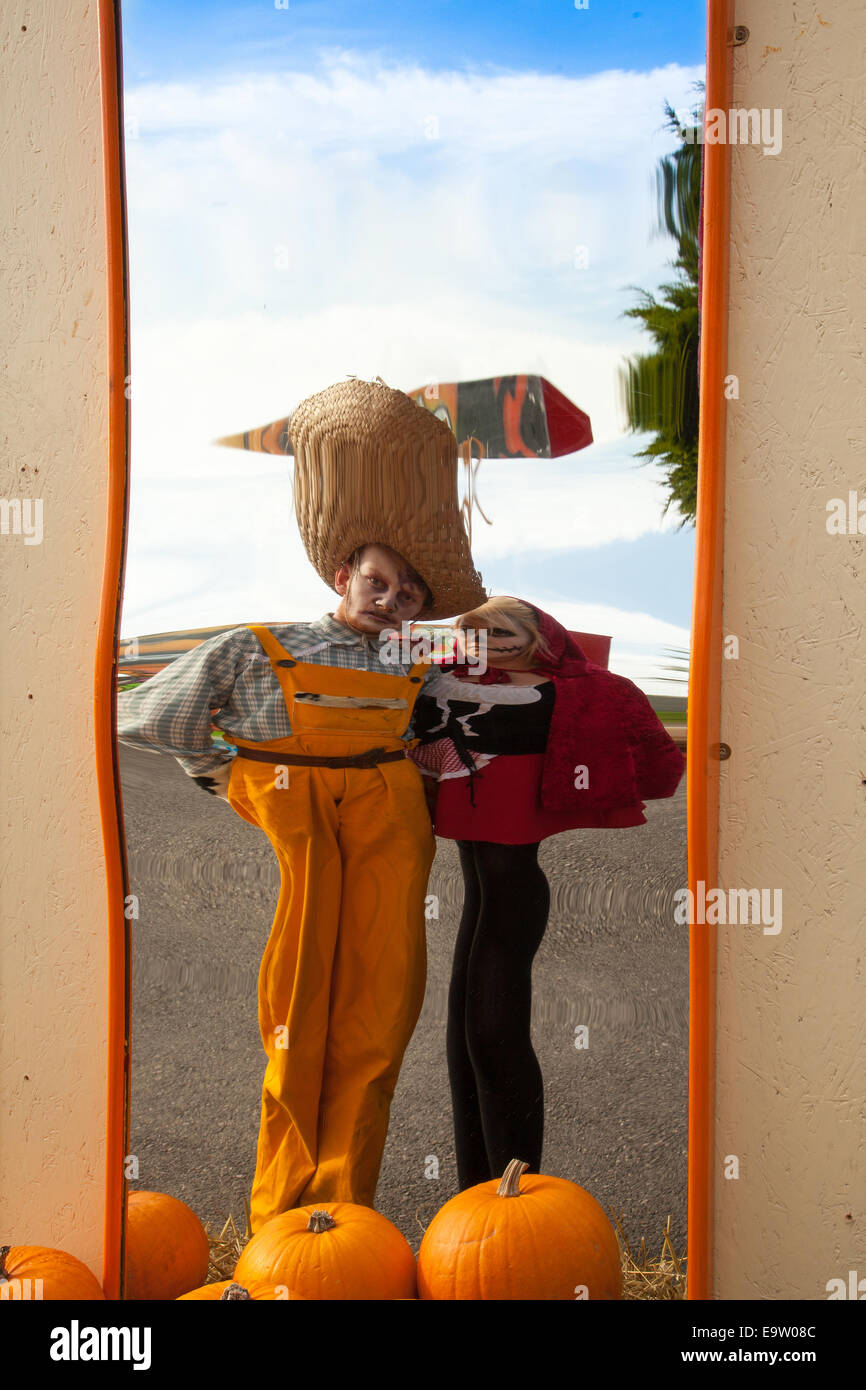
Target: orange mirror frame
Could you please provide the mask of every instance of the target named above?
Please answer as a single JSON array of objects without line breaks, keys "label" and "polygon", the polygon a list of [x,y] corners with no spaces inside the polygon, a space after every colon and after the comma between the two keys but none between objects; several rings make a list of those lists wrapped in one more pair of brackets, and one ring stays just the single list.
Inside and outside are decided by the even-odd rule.
[{"label": "orange mirror frame", "polygon": [[[116,735],[117,663],[129,509],[129,372],[128,251],[123,130],[121,0],[98,0],[104,172],[108,318],[107,329],[109,390],[108,499],[105,553],[95,667],[95,759],[107,881],[109,946],[107,1117],[103,1284],[107,1298],[122,1298],[126,1182],[124,1163],[128,1152],[130,1076],[131,934],[125,908],[129,887]],[[717,875],[721,654],[721,622],[726,416],[724,386],[727,355],[730,156],[729,144],[704,144],[700,381],[700,428],[696,536],[687,732],[688,885],[695,903],[697,882],[714,883]],[[688,1163],[688,1299],[712,1298],[716,927],[690,922],[689,1148]],[[728,110],[732,104],[733,0],[707,0],[707,60],[706,109]]]}]

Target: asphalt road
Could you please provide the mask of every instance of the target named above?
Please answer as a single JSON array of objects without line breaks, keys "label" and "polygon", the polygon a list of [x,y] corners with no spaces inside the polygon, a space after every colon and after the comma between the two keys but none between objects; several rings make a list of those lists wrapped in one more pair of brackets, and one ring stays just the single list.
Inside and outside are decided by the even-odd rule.
[{"label": "asphalt road", "polygon": [[[533,969],[533,1041],[545,1080],[544,1171],[581,1183],[604,1205],[625,1213],[625,1230],[633,1245],[643,1236],[657,1253],[667,1215],[678,1251],[686,1236],[687,1127],[688,929],[673,922],[673,891],[687,884],[685,776],[674,798],[647,803],[647,825],[630,829],[571,831],[543,842],[539,858],[551,884],[551,918]],[[139,901],[139,918],[133,924],[132,1086],[130,1151],[140,1163],[136,1186],[170,1193],[187,1202],[214,1231],[232,1211],[241,1228],[254,1169],[264,1057],[256,1018],[256,978],[280,889],[278,863],[265,836],[192,782],[172,758],[121,746],[120,760],[131,886]],[[450,963],[461,907],[462,884],[455,844],[439,839],[428,891],[439,896],[439,919],[428,921],[428,981],[424,1009],[406,1054],[396,1092],[375,1205],[403,1231],[415,1251],[431,1215],[457,1190],[445,1052],[445,1014]],[[587,1024],[589,1048],[575,1048],[575,1028]]]}]

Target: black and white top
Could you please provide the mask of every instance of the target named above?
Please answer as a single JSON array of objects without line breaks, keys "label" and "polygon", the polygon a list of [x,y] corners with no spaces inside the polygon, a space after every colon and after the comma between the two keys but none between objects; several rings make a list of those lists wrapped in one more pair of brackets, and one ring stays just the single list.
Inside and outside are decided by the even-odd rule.
[{"label": "black and white top", "polygon": [[505,683],[479,684],[442,673],[428,679],[414,709],[414,734],[421,741],[411,754],[422,772],[439,780],[466,775],[490,762],[497,755],[543,754],[547,744],[555,697],[554,682],[549,680],[536,686]]}]

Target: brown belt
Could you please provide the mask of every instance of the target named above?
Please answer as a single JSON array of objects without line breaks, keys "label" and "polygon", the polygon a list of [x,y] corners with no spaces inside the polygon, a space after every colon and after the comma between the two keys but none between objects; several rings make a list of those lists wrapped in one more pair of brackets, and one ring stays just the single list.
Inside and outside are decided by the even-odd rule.
[{"label": "brown belt", "polygon": [[405,759],[406,754],[405,750],[386,751],[382,748],[375,748],[363,753],[349,757],[305,755],[251,749],[237,746],[237,755],[243,757],[269,763],[273,765],[300,765],[334,767],[371,767],[381,763]]}]

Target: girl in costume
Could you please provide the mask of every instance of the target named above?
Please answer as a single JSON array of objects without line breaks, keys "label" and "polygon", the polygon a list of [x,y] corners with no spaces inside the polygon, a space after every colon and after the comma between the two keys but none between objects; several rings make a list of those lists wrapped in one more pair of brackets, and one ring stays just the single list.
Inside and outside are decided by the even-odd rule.
[{"label": "girl in costume", "polygon": [[[644,800],[673,796],[686,762],[644,695],[632,682],[588,661],[572,635],[545,611],[513,597],[496,597],[458,618],[454,660],[427,682],[416,704],[415,732],[419,742],[411,755],[436,790],[433,817],[435,834],[457,841],[465,889],[449,993],[446,1043],[460,1189],[497,1177],[516,1155],[540,1172],[544,1121],[543,1080],[530,1037],[532,962],[546,930],[550,901],[549,883],[537,860],[541,839],[574,828],[621,828],[645,823]],[[478,673],[486,641],[486,671]]]}]

